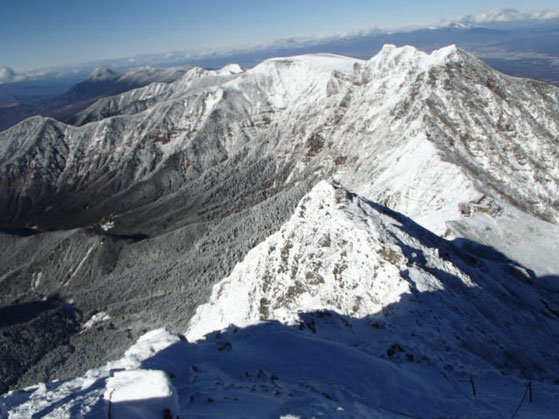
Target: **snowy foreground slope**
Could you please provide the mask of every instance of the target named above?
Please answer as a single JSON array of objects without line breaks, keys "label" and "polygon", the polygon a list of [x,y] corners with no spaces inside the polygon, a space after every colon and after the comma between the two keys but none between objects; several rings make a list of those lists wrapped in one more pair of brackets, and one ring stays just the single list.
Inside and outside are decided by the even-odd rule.
[{"label": "snowy foreground slope", "polygon": [[[355,195],[337,184],[321,181],[302,199],[290,219],[275,233],[251,250],[226,278],[214,285],[209,302],[199,307],[183,337],[161,329],[148,332],[117,361],[87,372],[83,377],[48,383],[5,394],[0,401],[13,417],[29,417],[34,414],[52,417],[247,417],[504,417],[553,417],[559,408],[557,385],[559,378],[559,299],[525,269],[493,249],[474,243],[457,243],[440,238],[399,213]],[[531,382],[532,402],[528,399]]]}]

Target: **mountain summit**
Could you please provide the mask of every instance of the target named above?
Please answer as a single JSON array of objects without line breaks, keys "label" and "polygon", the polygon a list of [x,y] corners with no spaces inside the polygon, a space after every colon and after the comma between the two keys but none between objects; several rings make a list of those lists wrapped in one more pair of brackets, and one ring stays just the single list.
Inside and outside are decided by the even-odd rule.
[{"label": "mountain summit", "polygon": [[116,79],[120,76],[119,75],[113,71],[105,67],[97,67],[90,73],[87,79],[87,80],[94,81],[106,81]]}]

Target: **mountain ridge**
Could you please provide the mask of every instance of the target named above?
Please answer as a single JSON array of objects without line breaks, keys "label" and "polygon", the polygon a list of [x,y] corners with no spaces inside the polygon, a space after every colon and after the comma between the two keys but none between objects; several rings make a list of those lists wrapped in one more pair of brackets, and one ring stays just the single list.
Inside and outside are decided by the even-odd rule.
[{"label": "mountain ridge", "polygon": [[[170,92],[165,94],[165,89],[161,90],[165,86],[157,85],[146,89],[152,89],[150,90],[139,90],[145,92],[140,95],[138,99],[134,99],[132,103],[133,105],[141,103],[147,103],[148,108],[146,109],[144,104],[139,110],[139,113],[135,113],[138,117],[148,111],[150,115],[145,123],[149,124],[144,131],[143,135],[154,139],[166,137],[170,136],[169,140],[166,139],[161,146],[155,147],[148,144],[144,145],[152,148],[149,152],[154,154],[154,158],[158,159],[158,155],[161,151],[165,154],[165,149],[170,147],[163,147],[167,142],[172,143],[178,143],[171,138],[186,139],[188,135],[196,134],[196,130],[201,129],[197,125],[206,123],[205,119],[214,111],[213,107],[220,104],[220,100],[219,96],[215,96],[211,103],[207,100],[214,95],[220,95],[224,87],[228,93],[228,94],[238,96],[239,94],[237,87],[241,89],[253,89],[255,88],[266,95],[265,97],[249,96],[252,102],[252,106],[256,106],[258,110],[258,106],[267,106],[272,105],[272,109],[269,110],[274,112],[274,100],[276,101],[275,105],[282,105],[285,100],[289,100],[290,95],[289,90],[285,90],[286,88],[293,89],[293,93],[301,91],[305,91],[305,87],[299,84],[293,77],[298,77],[294,72],[291,77],[286,74],[286,82],[287,84],[280,88],[284,90],[266,92],[267,83],[273,83],[269,86],[278,86],[273,88],[278,88],[282,85],[280,79],[276,80],[263,78],[260,82],[258,76],[259,67],[256,67],[255,69],[236,77],[239,80],[228,82],[227,80],[221,79],[221,81],[215,80],[218,84],[224,82],[223,88],[213,88],[210,86],[206,93],[204,93],[204,104],[194,101],[191,106],[198,108],[196,111],[199,116],[191,122],[175,122],[177,117],[181,117],[178,103],[179,97],[180,99],[182,89],[186,89],[186,91],[192,91],[191,87],[201,76],[203,81],[208,80],[208,82],[212,83],[211,79],[212,79],[211,73],[201,72],[193,73],[198,75],[191,79],[192,81],[187,81],[189,78],[184,79],[184,81],[179,81],[174,84],[179,89],[177,93],[172,92],[176,88],[169,87]],[[397,68],[400,64],[398,60],[402,60],[407,66],[410,77],[416,74],[413,68],[414,62],[417,63],[429,66],[429,60],[425,57],[437,57],[438,53],[434,53],[429,56],[410,48],[396,49],[391,47],[385,51],[379,54],[378,62],[384,64],[375,65],[374,59],[370,61],[369,66],[374,66],[371,70],[377,78],[382,74],[387,74],[388,68],[384,66],[391,66],[390,68]],[[309,86],[310,90],[304,94],[309,95],[306,99],[312,99],[314,93],[315,94],[319,95],[321,102],[327,101],[323,104],[328,110],[328,107],[333,105],[327,104],[329,97],[323,98],[323,93],[326,86],[334,92],[338,89],[347,89],[347,86],[344,86],[344,82],[327,71],[325,74],[323,79],[317,78],[316,81],[317,85],[313,87]],[[441,126],[448,125],[449,120],[438,120],[439,116],[441,112],[440,108],[446,106],[447,104],[440,101],[440,97],[433,96],[429,97],[425,97],[419,100],[415,99],[417,103],[426,103],[435,115],[430,115],[427,117],[431,120],[427,128],[420,128],[423,129],[433,129],[439,131]],[[441,53],[440,53],[443,60],[450,60],[444,64],[449,66],[453,61],[451,60],[459,60],[455,63],[462,62],[466,56],[471,60],[475,60],[476,68],[485,69],[483,70],[475,70],[481,72],[482,77],[489,77],[485,73],[494,74],[488,70],[487,71],[482,63],[470,56],[462,52],[458,53],[456,48],[451,51],[447,51],[443,49]],[[104,122],[100,123],[106,127],[109,131],[120,130],[119,125],[123,125],[121,121],[126,125],[129,125],[125,121],[124,117],[127,111],[125,111],[124,115],[117,119],[111,118]],[[440,148],[445,146],[448,150],[448,144],[454,140],[447,138],[450,136],[456,136],[456,128],[454,121],[451,121],[453,126],[449,127],[451,132],[445,132],[439,133],[447,137],[440,139],[444,141],[434,141],[437,147]],[[406,112],[406,108],[410,106],[413,102],[410,102],[409,99],[404,99],[399,108],[400,109],[393,109],[391,113],[388,117],[396,121],[393,122],[398,123],[398,112]],[[508,127],[507,126],[514,122],[509,115],[502,113],[502,118],[504,117],[502,124],[501,132]],[[231,130],[235,130],[243,137],[249,135],[246,128],[239,125],[239,126],[227,128]],[[540,216],[546,217],[550,219],[549,217],[556,217],[549,214],[544,214],[549,211],[545,209],[540,210],[536,208],[531,208],[531,211],[533,211]],[[551,147],[542,141],[541,141],[538,148],[542,150],[545,154],[553,154],[552,150],[548,149]],[[380,89],[375,89],[378,95],[380,92],[380,97],[376,100],[380,100],[387,104],[383,106],[395,106],[384,99],[383,96],[382,86],[379,85]],[[546,127],[536,126],[535,129],[551,131],[557,130],[557,121],[555,121],[555,126]],[[363,100],[363,105],[373,105],[373,109],[375,106],[367,96],[369,93],[365,92],[365,96],[359,99]],[[548,88],[549,92],[545,92],[548,96],[544,100],[552,99],[557,102],[557,94],[555,91],[555,100],[554,96],[548,94],[553,93],[553,88]],[[417,89],[425,88],[417,86],[415,90],[409,91],[404,90],[401,95],[417,95]],[[370,77],[365,70],[361,77],[366,77],[360,81],[358,79],[355,83],[367,84],[367,77]],[[165,116],[159,115],[162,112],[166,112],[172,103],[174,107],[173,113]],[[240,97],[239,105],[245,108],[241,111],[241,115],[245,112],[247,112],[246,107],[251,105],[248,103],[243,104],[243,99]],[[272,65],[277,66],[280,61],[269,60],[262,64],[264,66]],[[549,121],[553,121],[557,118],[554,118],[552,113],[549,113],[544,116],[545,120]],[[389,91],[394,91],[399,88],[395,82],[391,82]],[[519,145],[519,150],[514,150],[515,153],[519,153],[520,155],[525,154],[521,144],[515,145],[515,147]],[[422,119],[421,112],[420,110],[418,114],[409,115],[409,118],[413,118]],[[338,112],[341,116],[347,111],[342,108],[344,107],[338,107]],[[153,111],[151,110],[154,106],[150,106],[149,103],[154,103],[156,109],[159,109],[159,114]],[[488,81],[488,83],[503,83],[504,81],[501,77],[501,80]],[[484,122],[485,125],[493,124],[486,116]],[[441,62],[437,63],[435,58],[432,64],[436,67],[441,66]],[[283,124],[294,124],[288,118],[286,121],[280,122]],[[471,124],[471,120],[462,121],[458,120],[457,122],[462,124],[467,123]],[[321,123],[320,118],[315,118],[318,120],[314,123],[324,124],[324,122],[328,123],[328,120]],[[461,65],[456,64],[456,70],[450,70],[453,71],[460,71]],[[253,119],[254,115],[249,116],[245,114],[244,119]],[[371,191],[365,191],[370,196],[375,196],[376,194]],[[310,104],[311,100],[307,100],[302,102],[309,104],[305,106],[315,106]],[[463,107],[462,103],[458,103],[452,108]],[[543,198],[549,202],[549,197],[540,196],[538,200]],[[406,70],[406,66],[404,66],[404,70],[398,72],[401,74],[405,74]],[[231,117],[239,118],[240,115],[230,114]],[[556,182],[555,175],[552,176],[552,184]],[[550,202],[549,204],[555,207],[559,204]],[[250,86],[250,87],[245,84],[243,85],[245,78]],[[289,59],[284,59],[280,62],[290,62]],[[425,71],[418,70],[419,74],[425,74]],[[547,144],[551,141],[551,137],[548,135]],[[202,76],[206,74],[210,75],[209,79]],[[444,100],[452,100],[448,95]],[[267,100],[273,100],[269,104],[265,104]],[[297,116],[293,118],[293,121],[301,117],[297,115]],[[227,142],[223,137],[219,142]],[[530,179],[523,179],[524,182],[529,181],[533,183]],[[252,78],[256,82],[256,86],[251,85],[253,84]],[[332,80],[326,81],[327,77],[332,77]],[[478,166],[475,170],[479,171],[482,168]],[[545,190],[540,191],[549,195],[549,190],[547,193]],[[348,62],[358,63],[360,62],[356,60]],[[305,105],[297,105],[297,108],[301,108]],[[337,144],[343,144],[343,140],[337,142]],[[470,154],[472,154],[472,150],[465,150]],[[236,112],[238,111],[230,108],[228,110]],[[428,80],[421,80],[420,83],[424,83]],[[548,172],[554,173],[551,167]],[[264,75],[269,74],[269,72],[264,71]],[[384,109],[380,108],[378,112],[382,112]],[[278,135],[272,130],[272,135]],[[511,192],[509,193],[507,198],[510,199]],[[76,130],[70,127],[69,127],[72,132]],[[462,161],[463,166],[468,162]],[[367,132],[366,124],[363,128]],[[494,96],[498,95],[494,93],[489,93]],[[357,122],[363,125],[362,120]],[[147,170],[149,174],[150,169],[141,169],[143,170]],[[325,129],[331,129],[330,127],[326,126]],[[232,101],[228,99],[228,103],[232,103]],[[124,105],[128,108],[132,105]],[[514,108],[511,112],[517,112]],[[531,135],[528,131],[525,135]],[[351,89],[348,94],[352,95]],[[221,111],[227,112],[227,110],[223,109]],[[159,95],[163,100],[158,99]],[[201,99],[200,95],[196,100]],[[407,53],[410,57],[405,57]],[[293,101],[297,96],[293,96]],[[339,127],[337,131],[342,131]],[[497,129],[495,133],[500,133]],[[159,163],[155,163],[156,168]],[[248,111],[248,113],[255,112],[253,111]],[[288,71],[287,68],[282,71]],[[247,94],[247,91],[241,94]],[[219,112],[218,108],[214,109]],[[554,213],[558,210],[555,208]],[[395,55],[391,55],[396,51]],[[255,74],[254,78],[251,74]],[[448,82],[452,82],[449,78]],[[233,90],[229,90],[230,86]],[[215,93],[211,91],[215,89]],[[173,99],[176,95],[177,99]],[[342,106],[344,102],[342,98]],[[174,114],[176,116],[168,116]],[[541,186],[545,186],[544,182]],[[316,77],[319,77],[318,72]],[[83,142],[83,139],[78,141]],[[279,152],[282,152],[281,147]],[[518,200],[515,201],[518,205]],[[389,62],[393,64],[386,64]],[[150,96],[155,98],[153,100]],[[275,109],[277,110],[281,111],[281,109]],[[169,125],[172,127],[165,127]],[[219,148],[224,147],[220,145]],[[112,124],[115,128],[111,127]],[[333,87],[337,85],[339,87]],[[152,101],[155,99],[155,103]],[[281,108],[284,106],[278,106]],[[285,116],[289,118],[289,115]],[[320,135],[324,134],[316,133]],[[449,150],[453,152],[455,150]],[[497,150],[498,153],[501,150]],[[70,167],[73,165],[67,165]],[[158,132],[160,129],[161,133]]]},{"label": "mountain ridge", "polygon": [[[175,415],[214,416],[227,411],[231,417],[285,417],[318,414],[347,417],[391,417],[451,414],[507,417],[516,407],[520,417],[549,416],[557,409],[554,381],[559,375],[556,365],[558,297],[548,294],[527,270],[495,251],[472,242],[469,246],[457,246],[431,233],[403,215],[354,194],[339,185],[322,181],[301,199],[291,219],[276,233],[251,250],[230,276],[216,285],[208,304],[199,307],[185,338],[162,329],[146,332],[121,358],[69,380],[42,384],[0,396],[0,402],[17,418],[39,413],[65,416],[70,414],[127,416],[131,414],[156,416],[167,409]],[[243,267],[263,265],[275,272],[267,284],[274,298],[282,299],[286,276],[292,275],[294,264],[316,271],[314,276],[299,276],[301,290],[291,293],[292,304],[283,302],[278,312],[269,300],[270,309],[263,313],[261,294],[254,292],[266,277],[265,271],[252,271]],[[347,253],[347,265],[329,264],[330,256],[305,257],[320,250]],[[538,401],[518,406],[519,394],[527,388],[528,378]],[[319,305],[307,304],[299,296],[314,290],[325,298]],[[220,304],[227,322],[212,322],[212,305]],[[315,283],[323,268],[312,269],[318,260],[331,272],[318,287]],[[253,299],[253,316],[246,321],[244,299]],[[351,295],[362,298],[364,307],[355,310]],[[287,251],[286,263],[273,263],[275,245],[280,260]],[[104,312],[96,326],[112,321]],[[372,266],[363,266],[366,257],[377,261]],[[352,289],[371,281],[374,287]],[[227,293],[232,291],[231,304],[227,304]],[[330,290],[331,281],[338,283],[338,288]],[[329,235],[327,242],[316,237]],[[279,249],[291,240],[291,247]]]},{"label": "mountain ridge", "polygon": [[[162,327],[184,332],[199,305],[207,302],[214,284],[227,277],[255,246],[280,229],[291,216],[301,198],[323,179],[333,179],[352,191],[415,220],[424,227],[451,240],[471,241],[499,250],[533,277],[554,276],[559,270],[553,248],[559,229],[557,222],[558,155],[555,150],[559,123],[557,112],[558,89],[542,83],[503,76],[455,47],[429,55],[410,48],[387,47],[380,58],[364,61],[321,55],[275,59],[247,71],[233,65],[220,70],[191,69],[173,83],[156,83],[96,102],[81,115],[76,127],[36,116],[0,134],[0,239],[4,252],[0,260],[1,305],[8,307],[57,295],[81,312],[85,323],[101,311],[110,318],[48,350],[30,371],[19,370],[10,385],[25,386],[47,378],[70,378],[118,357],[146,330]],[[27,235],[15,236],[5,231],[26,231]]]},{"label": "mountain ridge", "polygon": [[[75,82],[59,94],[45,99],[32,102],[24,102],[20,103],[15,99],[6,106],[0,108],[0,131],[8,129],[27,118],[39,115],[54,118],[60,121],[70,123],[74,122],[75,115],[85,109],[98,100],[104,97],[115,95],[156,82],[169,83],[180,77],[191,66],[180,66],[169,69],[152,67],[144,67],[128,70],[122,73],[118,73],[106,67],[96,67],[85,79]],[[11,100],[6,97],[6,101]]]}]

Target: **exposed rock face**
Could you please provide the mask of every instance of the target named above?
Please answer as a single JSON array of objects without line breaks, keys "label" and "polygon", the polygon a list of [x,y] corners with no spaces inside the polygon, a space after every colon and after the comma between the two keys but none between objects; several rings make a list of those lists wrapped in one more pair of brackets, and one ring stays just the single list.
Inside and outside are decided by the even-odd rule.
[{"label": "exposed rock face", "polygon": [[[0,134],[0,226],[8,233],[0,235],[0,306],[28,302],[55,294],[73,303],[85,322],[100,310],[111,318],[73,337],[70,343],[76,350],[54,366],[45,361],[49,377],[70,376],[119,354],[146,329],[163,326],[183,331],[198,305],[207,301],[212,285],[227,276],[252,248],[278,230],[291,215],[300,199],[321,179],[333,177],[348,188],[403,213],[436,232],[475,239],[496,247],[537,234],[541,243],[552,242],[558,216],[559,157],[557,153],[559,89],[542,83],[503,76],[455,47],[448,47],[428,55],[410,47],[386,47],[368,62],[330,55],[314,55],[268,60],[248,71],[232,65],[213,72],[195,68],[173,83],[156,83],[96,102],[77,116],[72,126],[48,118],[32,117]],[[458,222],[458,203],[479,200],[483,194],[505,210],[486,227],[483,215]],[[533,269],[552,274],[556,265],[547,255]],[[522,249],[506,247],[507,255],[527,257]],[[35,382],[40,373],[29,373],[19,385]],[[519,233],[520,220],[533,231]],[[274,308],[262,304],[263,314]],[[524,264],[536,259],[529,255]]]}]

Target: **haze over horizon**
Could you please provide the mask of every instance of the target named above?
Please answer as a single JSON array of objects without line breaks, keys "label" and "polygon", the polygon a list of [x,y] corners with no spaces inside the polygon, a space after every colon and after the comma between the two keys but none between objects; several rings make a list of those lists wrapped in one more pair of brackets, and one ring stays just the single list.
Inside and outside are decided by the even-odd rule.
[{"label": "haze over horizon", "polygon": [[177,51],[189,53],[240,48],[269,43],[282,39],[331,36],[376,28],[400,28],[410,26],[425,26],[455,21],[467,21],[476,22],[554,17],[559,16],[557,10],[545,15],[541,12],[557,6],[555,1],[541,0],[533,1],[529,9],[523,1],[471,1],[467,3],[450,4],[441,0],[432,0],[419,3],[406,0],[388,4],[378,1],[353,0],[342,5],[333,0],[297,2],[292,0],[279,3],[263,3],[250,0],[235,4],[221,0],[213,0],[202,3],[182,2],[174,0],[156,4],[147,0],[111,2],[104,0],[92,3],[57,0],[49,2],[16,1],[7,0],[0,7],[0,35],[11,41],[0,44],[0,66],[10,67],[19,73],[38,68],[74,65],[97,60],[104,60]]}]

